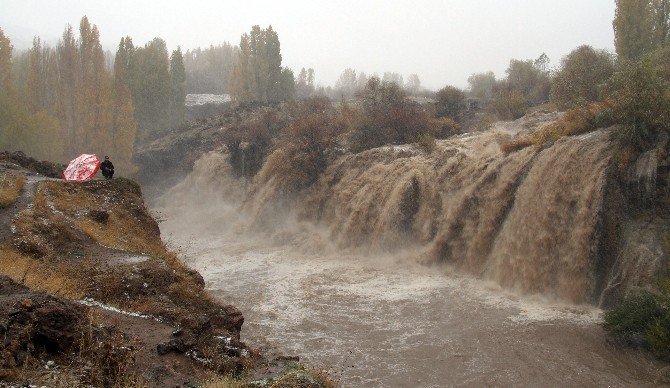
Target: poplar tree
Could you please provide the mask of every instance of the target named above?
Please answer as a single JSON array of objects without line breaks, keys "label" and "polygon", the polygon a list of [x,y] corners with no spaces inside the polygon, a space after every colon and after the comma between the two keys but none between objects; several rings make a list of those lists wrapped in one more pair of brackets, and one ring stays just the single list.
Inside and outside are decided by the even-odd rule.
[{"label": "poplar tree", "polygon": [[615,35],[616,54],[621,58],[632,60],[637,60],[647,53],[669,45],[670,41],[670,0],[616,0],[616,12],[613,24]]},{"label": "poplar tree", "polygon": [[183,57],[180,47],[173,51],[170,60],[171,98],[172,96],[171,107],[172,120],[171,124],[174,126],[181,124],[185,121],[185,108],[186,86],[185,82],[186,78]]},{"label": "poplar tree", "polygon": [[131,91],[134,107],[134,115],[138,125],[138,139],[142,139],[150,132],[165,129],[170,126],[171,118],[170,110],[172,99],[172,87],[170,78],[168,53],[165,42],[159,38],[155,38],[143,47],[135,49],[131,63]]},{"label": "poplar tree", "polygon": [[292,94],[295,89],[295,84],[288,88],[288,81],[293,80],[293,74],[288,74],[281,66],[282,58],[278,36],[271,26],[264,30],[255,24],[249,34],[243,34],[240,41],[240,54],[231,75],[229,83],[232,98],[243,103],[252,102],[273,103],[292,98]]},{"label": "poplar tree", "polygon": [[87,18],[83,17],[80,24],[80,50],[81,76],[81,86],[79,90],[79,113],[81,117],[77,130],[77,139],[80,150],[92,149],[104,152],[110,145],[110,134],[112,123],[110,78],[105,65],[105,56],[100,43],[98,30],[95,25],[91,26]]},{"label": "poplar tree", "polygon": [[7,150],[12,136],[10,127],[15,118],[16,112],[16,99],[17,95],[14,83],[14,79],[11,60],[12,60],[12,52],[13,48],[9,40],[4,34],[3,30],[0,27],[0,144]]},{"label": "poplar tree", "polygon": [[59,67],[59,96],[56,110],[60,125],[63,129],[66,137],[65,142],[65,152],[69,158],[76,155],[78,148],[78,144],[76,130],[78,123],[78,95],[77,91],[81,83],[79,77],[80,68],[79,59],[79,51],[75,39],[72,26],[68,24],[57,47],[57,52]]},{"label": "poplar tree", "polygon": [[44,73],[42,69],[43,65],[42,50],[41,42],[39,37],[35,37],[33,40],[33,45],[29,55],[29,68],[28,73],[24,87],[23,96],[25,106],[30,113],[35,113],[46,107],[43,102],[44,88],[44,81],[43,79]]},{"label": "poplar tree", "polygon": [[112,104],[113,120],[112,125],[111,142],[113,146],[110,153],[117,164],[119,171],[128,175],[134,174],[137,169],[132,163],[133,150],[136,138],[136,129],[137,125],[134,118],[131,94],[128,85],[128,72],[133,48],[131,39],[127,37],[121,39],[115,58],[114,65],[113,95]]}]

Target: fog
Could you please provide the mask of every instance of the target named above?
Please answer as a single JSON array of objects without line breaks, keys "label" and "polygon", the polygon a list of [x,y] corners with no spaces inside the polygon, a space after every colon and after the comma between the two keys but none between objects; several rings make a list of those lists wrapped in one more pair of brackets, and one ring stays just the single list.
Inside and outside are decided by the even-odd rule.
[{"label": "fog", "polygon": [[317,84],[333,85],[342,71],[348,67],[368,73],[396,72],[406,76],[417,73],[424,87],[436,89],[448,84],[465,87],[469,74],[491,70],[503,77],[510,58],[527,59],[536,58],[543,52],[547,53],[555,66],[565,54],[581,44],[589,44],[597,48],[613,49],[612,21],[615,5],[613,0],[573,0],[561,1],[535,0],[501,0],[347,1],[276,2],[272,1],[235,2],[210,0],[197,2],[171,1],[154,2],[144,1],[20,1],[0,0],[0,25],[17,49],[28,48],[34,34],[49,43],[55,43],[68,22],[76,27],[83,14],[99,27],[103,46],[113,52],[121,36],[130,35],[138,45],[158,36],[164,38],[171,49],[181,45],[183,50],[227,41],[238,45],[240,35],[256,24],[263,26],[271,25],[278,32],[282,47],[283,65],[298,70],[303,67],[314,67]]}]

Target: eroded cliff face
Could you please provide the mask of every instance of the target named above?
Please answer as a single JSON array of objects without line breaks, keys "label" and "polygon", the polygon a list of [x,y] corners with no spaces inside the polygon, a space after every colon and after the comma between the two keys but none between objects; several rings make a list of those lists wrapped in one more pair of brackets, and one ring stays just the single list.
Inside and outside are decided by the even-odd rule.
[{"label": "eroded cliff face", "polygon": [[[542,149],[531,147],[506,155],[500,151],[499,142],[521,133],[531,132],[556,119],[557,114],[537,114],[512,123],[498,123],[489,131],[463,135],[438,142],[435,151],[428,153],[412,145],[384,147],[342,156],[329,166],[316,183],[296,196],[289,196],[281,190],[276,178],[255,180],[245,187],[241,181],[227,180],[225,184],[217,184],[221,179],[201,179],[209,171],[226,172],[226,155],[211,153],[203,156],[184,185],[192,191],[196,187],[206,187],[229,203],[236,203],[250,228],[271,231],[293,229],[303,233],[309,225],[337,249],[362,249],[387,252],[412,249],[421,260],[448,264],[459,270],[498,282],[505,287],[523,293],[538,293],[574,302],[606,303],[615,294],[648,283],[667,269],[667,258],[664,243],[667,230],[664,215],[658,211],[659,201],[651,200],[646,212],[641,212],[636,197],[622,181],[622,173],[614,161],[615,147],[610,139],[613,129],[603,129],[580,136],[565,137]],[[636,167],[643,173],[634,173],[630,181],[644,193],[655,192],[657,164],[648,161]],[[647,221],[641,221],[641,213],[647,214]],[[649,158],[658,158],[659,150]]]}]

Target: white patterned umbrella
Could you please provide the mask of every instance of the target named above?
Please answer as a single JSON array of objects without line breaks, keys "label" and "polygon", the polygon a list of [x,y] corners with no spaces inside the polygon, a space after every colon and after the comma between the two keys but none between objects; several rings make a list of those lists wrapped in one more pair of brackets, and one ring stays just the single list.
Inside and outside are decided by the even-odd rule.
[{"label": "white patterned umbrella", "polygon": [[63,179],[67,181],[76,181],[83,182],[92,179],[100,168],[101,163],[95,154],[82,154],[71,161],[63,173]]}]

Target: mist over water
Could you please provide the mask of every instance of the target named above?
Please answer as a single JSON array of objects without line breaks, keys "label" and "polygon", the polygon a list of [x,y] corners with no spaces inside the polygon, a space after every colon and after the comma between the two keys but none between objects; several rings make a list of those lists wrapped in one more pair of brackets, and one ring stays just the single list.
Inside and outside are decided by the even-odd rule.
[{"label": "mist over water", "polygon": [[[314,204],[303,201],[294,210],[266,207],[276,195],[270,184],[254,191],[256,198],[247,198],[244,183],[234,180],[226,172],[226,155],[211,152],[197,162],[191,175],[157,201],[155,207],[165,220],[160,226],[166,239],[181,252],[187,264],[201,272],[212,294],[224,302],[238,306],[246,317],[241,339],[268,352],[300,355],[303,361],[327,367],[343,386],[379,386],[522,385],[545,386],[570,385],[605,386],[654,385],[662,365],[643,353],[609,343],[599,324],[602,311],[590,305],[569,303],[559,298],[531,292],[521,296],[499,286],[505,282],[479,280],[464,274],[460,261],[433,263],[431,245],[405,235],[407,230],[389,228],[379,221],[385,217],[372,217],[376,229],[342,220],[357,212],[342,210],[355,202],[340,201],[342,208],[324,206],[321,215],[334,214],[330,227],[296,215]],[[358,216],[369,215],[397,200],[393,190],[385,197],[374,189],[374,181],[359,180],[354,197],[364,191],[377,198],[368,199],[368,210],[358,210]],[[360,241],[370,237],[371,245],[342,243],[341,237],[357,225]],[[396,237],[393,254],[375,249]],[[377,179],[403,187],[403,180],[384,177]],[[378,157],[379,169],[396,162]],[[335,189],[329,199],[347,192]],[[359,173],[365,174],[367,167],[360,167]],[[401,148],[392,152],[410,152]]]}]

